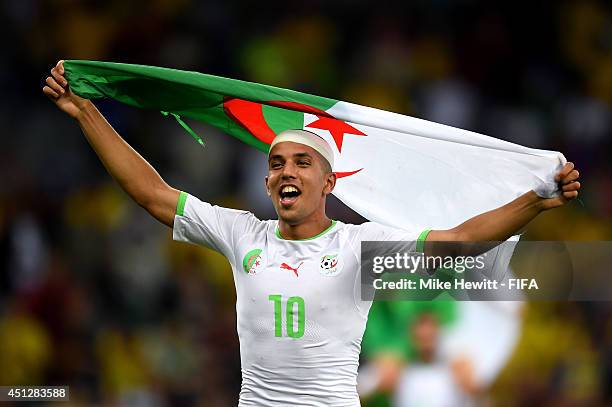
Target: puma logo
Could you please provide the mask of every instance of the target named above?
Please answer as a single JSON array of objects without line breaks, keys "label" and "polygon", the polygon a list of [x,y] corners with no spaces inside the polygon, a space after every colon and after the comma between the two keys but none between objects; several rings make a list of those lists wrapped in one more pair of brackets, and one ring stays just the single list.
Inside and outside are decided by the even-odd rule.
[{"label": "puma logo", "polygon": [[280,266],[280,268],[286,270],[290,270],[294,272],[297,278],[298,276],[298,270],[301,266],[303,264],[303,260],[297,267],[298,268],[294,268],[289,265],[286,263],[282,263]]}]

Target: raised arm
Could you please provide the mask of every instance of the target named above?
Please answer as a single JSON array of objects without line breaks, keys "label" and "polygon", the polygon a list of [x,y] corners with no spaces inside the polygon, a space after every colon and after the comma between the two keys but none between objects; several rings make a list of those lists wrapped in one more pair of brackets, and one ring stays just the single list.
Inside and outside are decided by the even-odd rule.
[{"label": "raised arm", "polygon": [[156,170],[120,136],[97,109],[91,101],[82,98],[72,93],[64,76],[63,60],[59,62],[51,71],[51,76],[47,77],[43,91],[59,108],[77,121],[89,143],[93,148],[107,170],[132,199],[145,209],[155,218],[169,227],[173,226],[174,216],[180,192],[166,184]]},{"label": "raised arm", "polygon": [[[498,208],[474,217],[452,229],[446,230],[432,230],[427,237],[426,242],[498,242],[504,241],[516,234],[540,213],[546,210],[559,207],[576,198],[580,189],[579,172],[574,168],[574,164],[569,161],[557,175],[555,179],[558,183],[560,188],[560,194],[553,198],[541,198],[533,191],[528,192],[507,204]],[[442,245],[429,245],[429,247],[445,247]],[[430,252],[428,254],[437,254],[438,250],[434,253]],[[428,247],[426,243],[426,252]]]}]

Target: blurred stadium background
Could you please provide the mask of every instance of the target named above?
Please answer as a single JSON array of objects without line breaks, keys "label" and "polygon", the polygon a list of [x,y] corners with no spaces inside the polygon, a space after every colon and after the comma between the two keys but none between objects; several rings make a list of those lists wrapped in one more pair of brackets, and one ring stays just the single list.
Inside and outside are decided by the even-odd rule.
[{"label": "blurred stadium background", "polygon": [[[352,1],[214,2],[179,0],[124,1],[28,0],[1,2],[4,43],[0,74],[5,97],[0,115],[3,130],[0,151],[0,385],[70,384],[73,404],[235,406],[240,385],[240,362],[235,328],[234,289],[228,265],[219,254],[172,242],[171,233],[136,206],[110,179],[73,122],[47,101],[41,91],[45,76],[58,59],[90,59],[165,66],[266,83],[385,109],[472,130],[532,147],[558,150],[577,163],[583,182],[582,202],[544,215],[531,225],[525,237],[532,240],[612,240],[612,6],[601,1],[507,2],[506,6],[487,1],[461,0],[412,1],[389,4]],[[612,304],[584,303],[527,303],[521,337],[507,365],[486,393],[487,406],[612,406]],[[190,123],[208,144],[202,150],[174,121],[154,112],[141,111],[103,100],[96,104],[125,138],[152,163],[170,184],[217,204],[248,209],[263,217],[275,216],[264,192],[265,160],[254,151],[202,124]],[[357,222],[361,219],[336,201],[329,208],[337,219]]]}]

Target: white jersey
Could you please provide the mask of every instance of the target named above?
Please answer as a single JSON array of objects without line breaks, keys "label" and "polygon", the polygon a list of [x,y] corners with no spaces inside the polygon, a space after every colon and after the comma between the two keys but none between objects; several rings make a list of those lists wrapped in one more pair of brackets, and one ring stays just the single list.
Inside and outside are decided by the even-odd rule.
[{"label": "white jersey", "polygon": [[450,364],[438,360],[430,364],[418,363],[412,363],[404,369],[399,379],[393,399],[393,407],[469,407],[474,406],[474,400],[462,391],[453,374]]},{"label": "white jersey", "polygon": [[283,240],[278,231],[278,220],[261,221],[249,212],[213,206],[182,192],[174,222],[173,239],[206,246],[220,252],[227,257],[232,267],[237,296],[237,328],[240,344],[242,379],[239,406],[359,406],[356,384],[360,347],[371,302],[361,300],[360,261],[360,241],[398,240],[414,241],[418,238],[415,234],[369,222],[361,225],[352,225],[334,221],[330,227],[319,235],[307,240]]}]

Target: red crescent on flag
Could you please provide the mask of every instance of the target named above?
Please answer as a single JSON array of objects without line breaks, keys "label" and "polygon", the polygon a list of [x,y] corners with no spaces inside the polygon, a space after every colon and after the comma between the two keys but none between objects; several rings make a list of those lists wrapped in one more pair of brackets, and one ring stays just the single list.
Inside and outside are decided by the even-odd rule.
[{"label": "red crescent on flag", "polygon": [[[264,117],[262,103],[255,102],[234,98],[226,98],[223,103],[223,107],[227,116],[243,127],[252,135],[259,140],[269,145],[276,136],[275,132],[270,128]],[[315,128],[319,128],[328,130],[334,139],[339,151],[341,151],[343,133],[348,132],[352,134],[366,136],[365,134],[344,122],[335,118],[327,112],[315,107],[295,102],[277,101],[269,101],[265,103],[268,105],[315,115],[319,118],[313,123]],[[342,172],[336,172],[337,178],[343,178],[358,173],[362,168],[354,171]],[[318,123],[323,123],[327,126],[317,126]]]},{"label": "red crescent on flag", "polygon": [[272,129],[268,125],[264,118],[262,104],[235,98],[225,99],[223,105],[225,113],[233,120],[244,128],[256,138],[269,145],[272,142],[276,135]]},{"label": "red crescent on flag", "polygon": [[349,176],[357,173],[361,171],[364,168],[360,168],[360,169],[352,171],[344,172],[335,172],[337,178],[341,178]]}]

